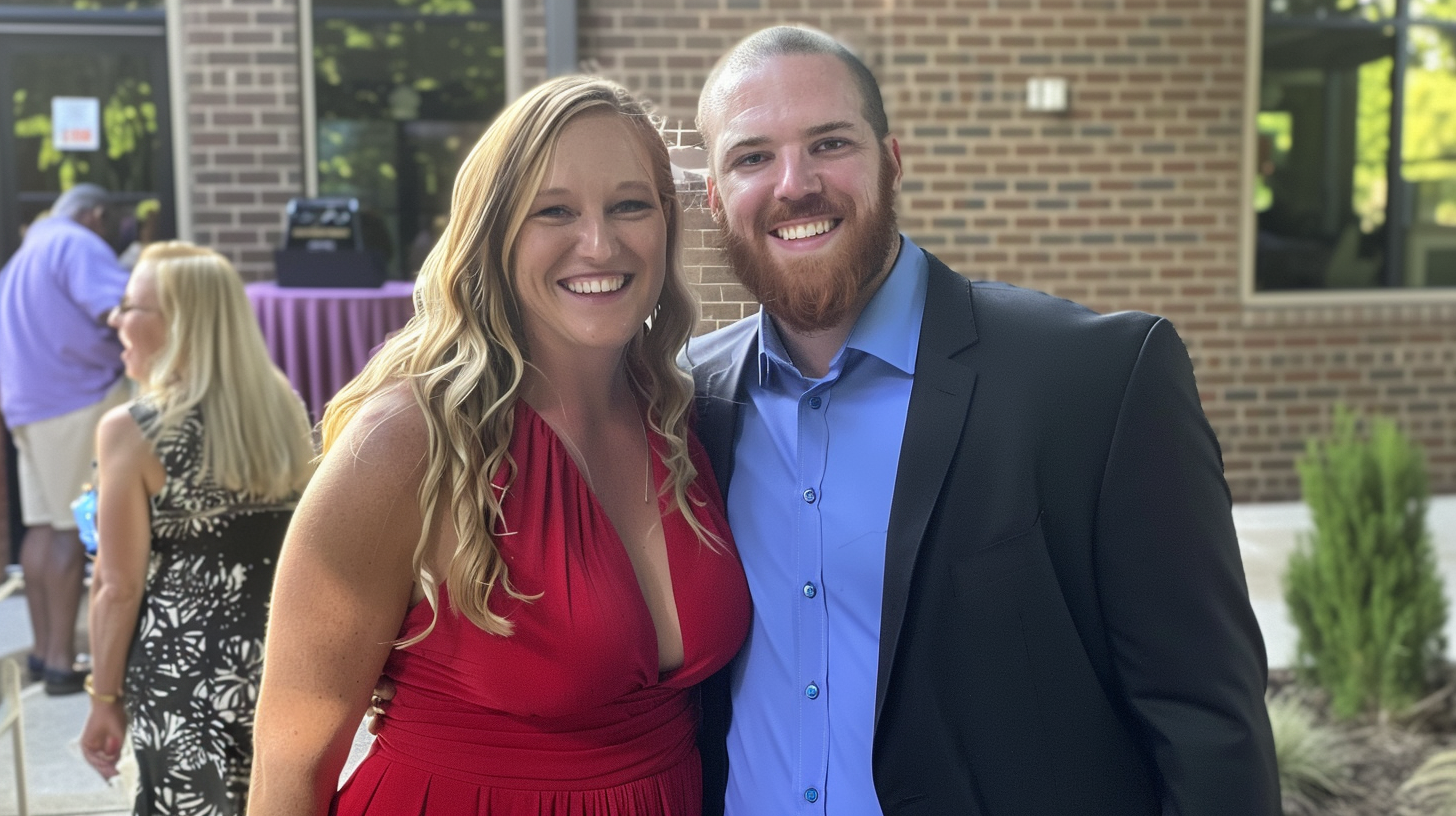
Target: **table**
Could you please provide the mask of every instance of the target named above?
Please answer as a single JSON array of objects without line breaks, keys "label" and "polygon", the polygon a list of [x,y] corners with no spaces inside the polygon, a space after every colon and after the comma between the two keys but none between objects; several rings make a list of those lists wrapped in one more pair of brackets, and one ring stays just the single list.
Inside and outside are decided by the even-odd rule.
[{"label": "table", "polygon": [[245,290],[259,321],[270,355],[303,398],[314,421],[321,418],[325,404],[363,368],[379,345],[392,333],[402,328],[414,313],[413,282],[391,280],[379,288],[307,288],[281,287],[272,281],[247,284]]}]

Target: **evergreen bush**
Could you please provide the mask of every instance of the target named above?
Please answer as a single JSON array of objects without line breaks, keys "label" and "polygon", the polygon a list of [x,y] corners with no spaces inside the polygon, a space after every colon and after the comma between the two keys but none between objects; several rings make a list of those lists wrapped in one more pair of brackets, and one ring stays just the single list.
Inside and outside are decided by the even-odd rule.
[{"label": "evergreen bush", "polygon": [[1291,556],[1284,582],[1286,604],[1298,631],[1298,667],[1304,677],[1328,691],[1335,714],[1346,718],[1365,712],[1386,716],[1418,700],[1435,683],[1435,673],[1445,653],[1444,626],[1448,609],[1425,521],[1429,495],[1422,454],[1389,419],[1373,419],[1368,437],[1360,436],[1357,417],[1344,407],[1336,408],[1331,436],[1325,441],[1311,440],[1297,467],[1314,528]]}]

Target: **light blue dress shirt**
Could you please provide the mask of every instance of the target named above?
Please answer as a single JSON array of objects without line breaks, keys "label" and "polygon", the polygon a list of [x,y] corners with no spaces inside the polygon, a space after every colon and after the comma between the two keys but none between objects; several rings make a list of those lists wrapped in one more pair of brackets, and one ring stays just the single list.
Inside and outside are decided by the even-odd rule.
[{"label": "light blue dress shirt", "polygon": [[911,389],[928,279],[926,256],[905,236],[890,274],[866,307],[823,379],[804,379],[792,363],[772,321],[760,311],[758,377],[750,380],[728,500],[729,518],[748,579],[754,610],[751,632],[732,670],[733,716],[728,738],[729,770],[726,816],[821,814],[828,816],[882,816],[870,771],[886,538],[892,495]]}]

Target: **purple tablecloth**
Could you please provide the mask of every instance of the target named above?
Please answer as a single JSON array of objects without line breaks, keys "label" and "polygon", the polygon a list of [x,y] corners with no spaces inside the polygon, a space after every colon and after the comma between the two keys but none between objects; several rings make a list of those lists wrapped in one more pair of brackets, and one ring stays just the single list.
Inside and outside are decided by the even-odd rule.
[{"label": "purple tablecloth", "polygon": [[316,422],[322,415],[325,404],[364,367],[374,351],[389,334],[403,327],[413,313],[413,281],[387,281],[381,288],[304,288],[280,287],[272,281],[247,284],[246,291],[259,320],[270,354],[303,398]]}]

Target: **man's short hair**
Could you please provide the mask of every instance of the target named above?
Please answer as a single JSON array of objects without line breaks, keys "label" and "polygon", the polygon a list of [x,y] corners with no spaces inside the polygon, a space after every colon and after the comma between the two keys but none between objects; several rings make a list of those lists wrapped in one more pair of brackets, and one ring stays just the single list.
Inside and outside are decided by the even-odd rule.
[{"label": "man's short hair", "polygon": [[864,62],[844,45],[822,31],[802,26],[775,26],[760,31],[744,39],[717,62],[708,77],[700,97],[696,121],[698,131],[711,151],[711,142],[715,135],[709,126],[709,118],[721,108],[725,91],[719,87],[722,81],[752,69],[773,57],[799,55],[822,55],[836,57],[848,68],[862,99],[862,114],[873,130],[876,139],[883,139],[889,134],[889,125],[878,83]]},{"label": "man's short hair", "polygon": [[51,216],[59,216],[74,220],[80,215],[97,207],[103,207],[110,203],[111,196],[105,188],[91,183],[82,183],[74,186],[61,195],[51,207]]}]

